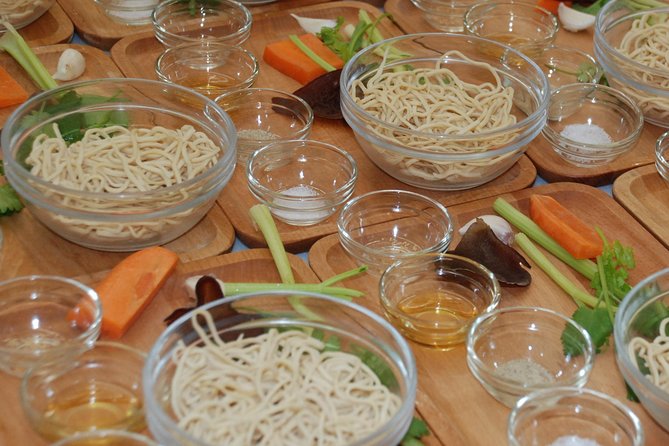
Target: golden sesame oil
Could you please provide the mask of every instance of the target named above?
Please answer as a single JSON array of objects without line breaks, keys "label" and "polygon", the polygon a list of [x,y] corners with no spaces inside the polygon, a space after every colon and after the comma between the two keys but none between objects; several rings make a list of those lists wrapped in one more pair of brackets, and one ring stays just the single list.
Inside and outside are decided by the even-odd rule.
[{"label": "golden sesame oil", "polygon": [[209,72],[205,73],[193,73],[189,75],[189,77],[180,82],[181,85],[192,89],[213,99],[217,97],[227,90],[234,89],[239,81],[233,77],[218,73]]}]

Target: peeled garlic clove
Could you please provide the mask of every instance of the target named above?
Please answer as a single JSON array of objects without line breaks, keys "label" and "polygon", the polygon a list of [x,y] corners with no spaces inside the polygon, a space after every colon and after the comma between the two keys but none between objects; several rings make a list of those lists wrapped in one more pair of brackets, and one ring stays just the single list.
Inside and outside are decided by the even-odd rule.
[{"label": "peeled garlic clove", "polygon": [[323,19],[304,17],[299,16],[295,14],[290,15],[295,19],[305,32],[315,34],[321,31],[322,28],[325,27],[334,28],[337,24],[335,20],[327,19]]},{"label": "peeled garlic clove", "polygon": [[514,233],[510,224],[503,218],[496,215],[484,215],[475,218],[466,223],[464,226],[459,229],[459,234],[464,235],[472,224],[476,221],[477,218],[481,219],[490,227],[497,238],[505,244],[510,246],[514,239]]},{"label": "peeled garlic clove", "polygon": [[558,7],[558,16],[563,28],[567,30],[567,31],[576,32],[586,29],[595,24],[596,16],[582,12],[569,7],[562,3],[560,3]]},{"label": "peeled garlic clove", "polygon": [[55,80],[66,81],[74,80],[83,74],[85,70],[86,64],[84,56],[78,51],[74,49],[68,48],[61,55],[58,62],[56,71],[52,76]]}]

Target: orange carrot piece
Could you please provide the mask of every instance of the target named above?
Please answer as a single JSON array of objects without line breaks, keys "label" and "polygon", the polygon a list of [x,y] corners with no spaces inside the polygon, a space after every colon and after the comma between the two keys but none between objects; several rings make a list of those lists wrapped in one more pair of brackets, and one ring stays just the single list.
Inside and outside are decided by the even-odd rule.
[{"label": "orange carrot piece", "polygon": [[576,259],[587,259],[597,257],[603,251],[603,242],[595,230],[553,198],[549,196],[535,194],[530,197],[530,216],[542,229],[552,237]]},{"label": "orange carrot piece", "polygon": [[[305,54],[290,40],[286,39],[268,44],[265,48],[263,55],[264,61],[274,68],[301,83],[306,84],[321,75],[326,73],[326,71]],[[342,68],[344,64],[343,60],[318,39],[314,34],[305,34],[298,37],[302,42],[324,60],[336,68]]]},{"label": "orange carrot piece", "polygon": [[571,6],[572,2],[570,1],[548,0],[537,0],[537,6],[541,7],[547,10],[556,15],[558,14],[558,8],[560,3],[564,3],[568,6]]},{"label": "orange carrot piece", "polygon": [[135,252],[116,265],[110,272],[95,288],[100,298],[102,306],[102,334],[118,340],[135,321],[157,293],[175,268],[179,257],[173,252],[163,247],[152,247]]},{"label": "orange carrot piece", "polygon": [[29,96],[27,92],[4,68],[0,67],[0,108],[2,108],[20,104],[27,100]]}]

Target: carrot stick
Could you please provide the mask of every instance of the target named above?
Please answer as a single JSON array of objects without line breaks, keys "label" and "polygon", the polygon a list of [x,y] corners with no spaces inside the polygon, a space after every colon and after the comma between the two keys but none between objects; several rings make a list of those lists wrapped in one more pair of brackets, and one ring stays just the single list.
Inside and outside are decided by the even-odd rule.
[{"label": "carrot stick", "polygon": [[595,230],[553,198],[548,196],[535,194],[530,197],[530,216],[537,224],[576,259],[583,259],[594,258],[603,252],[603,242]]},{"label": "carrot stick", "polygon": [[27,92],[4,68],[0,67],[0,108],[2,108],[20,104],[27,100],[29,96]]},{"label": "carrot stick", "polygon": [[119,339],[135,321],[157,293],[176,266],[179,257],[173,252],[163,247],[152,247],[135,252],[116,265],[110,272],[95,288],[100,298],[102,306],[102,333],[110,338]]},{"label": "carrot stick", "polygon": [[537,0],[537,6],[541,7],[547,10],[556,15],[558,14],[558,8],[560,3],[564,3],[568,6],[571,6],[572,2],[570,1],[548,0]]}]

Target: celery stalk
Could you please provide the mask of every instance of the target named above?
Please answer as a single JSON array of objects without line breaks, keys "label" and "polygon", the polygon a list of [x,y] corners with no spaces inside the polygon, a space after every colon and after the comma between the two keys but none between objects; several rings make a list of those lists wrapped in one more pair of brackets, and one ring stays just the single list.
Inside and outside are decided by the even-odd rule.
[{"label": "celery stalk", "polygon": [[305,54],[317,64],[322,68],[328,72],[334,71],[337,69],[319,56],[299,39],[299,37],[293,34],[289,36],[289,39]]},{"label": "celery stalk", "polygon": [[348,288],[328,286],[323,284],[309,284],[295,283],[291,284],[285,283],[235,283],[225,282],[223,292],[225,296],[228,296],[245,293],[263,291],[284,290],[321,293],[347,300],[353,300],[351,298],[363,296],[362,292]]},{"label": "celery stalk", "polygon": [[6,31],[0,39],[0,48],[10,54],[23,68],[33,80],[41,89],[46,90],[58,87],[58,85],[44,66],[21,36],[8,22],[0,21],[0,24],[6,28]]},{"label": "celery stalk", "polygon": [[505,200],[501,197],[496,199],[493,205],[493,209],[501,216],[514,226],[563,262],[590,280],[594,277],[597,272],[597,265],[589,259],[576,259],[535,223]]},{"label": "celery stalk", "polygon": [[329,286],[333,284],[344,280],[348,278],[353,277],[364,272],[368,269],[367,265],[363,265],[353,269],[336,275],[329,278],[322,282],[322,286],[323,285]]},{"label": "celery stalk", "polygon": [[522,233],[518,233],[515,237],[515,242],[528,257],[536,264],[562,289],[580,306],[586,305],[594,308],[600,305],[599,300],[590,294],[582,290],[559,271],[550,261],[530,240],[526,234]]},{"label": "celery stalk", "polygon": [[284,247],[272,216],[266,205],[258,204],[250,208],[250,215],[255,223],[262,233],[274,260],[282,282],[291,284],[296,282],[295,281],[288,257]]}]

